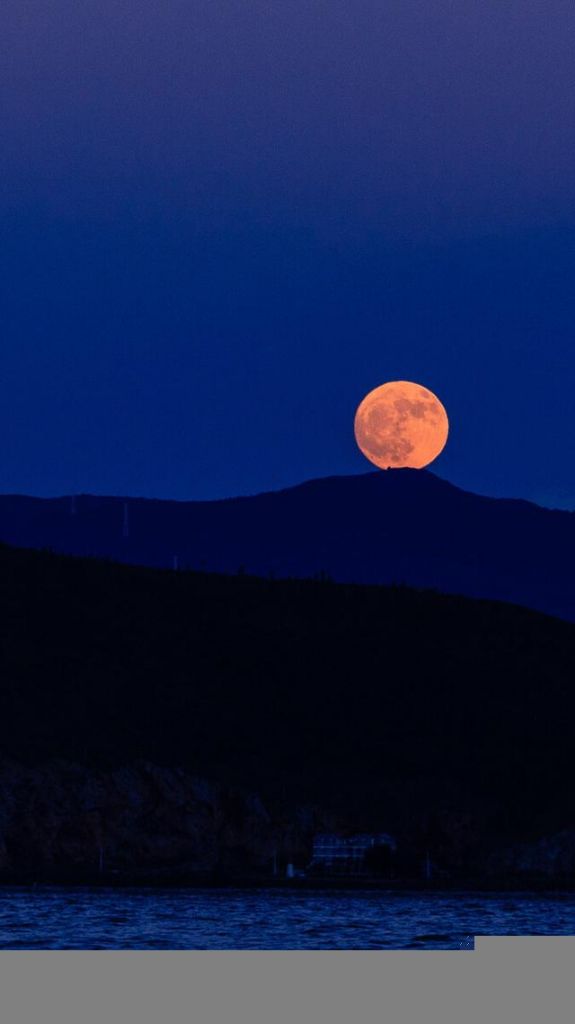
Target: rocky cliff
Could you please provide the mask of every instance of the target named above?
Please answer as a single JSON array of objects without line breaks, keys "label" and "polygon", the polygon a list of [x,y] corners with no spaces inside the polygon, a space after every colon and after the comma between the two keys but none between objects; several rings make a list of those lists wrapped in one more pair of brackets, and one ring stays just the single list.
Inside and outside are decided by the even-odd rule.
[{"label": "rocky cliff", "polygon": [[143,760],[111,771],[93,771],[71,762],[54,760],[32,767],[5,761],[0,767],[0,878],[43,879],[161,879],[214,880],[253,874],[272,876],[274,861],[279,867],[291,860],[305,858],[309,834],[303,822],[274,822],[257,796],[217,785],[175,769],[163,768]]}]

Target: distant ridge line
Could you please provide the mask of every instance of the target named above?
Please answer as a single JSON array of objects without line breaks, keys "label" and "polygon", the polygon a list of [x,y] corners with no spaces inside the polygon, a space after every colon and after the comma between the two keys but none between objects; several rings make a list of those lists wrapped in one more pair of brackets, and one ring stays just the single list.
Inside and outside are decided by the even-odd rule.
[{"label": "distant ridge line", "polygon": [[323,572],[338,582],[402,584],[520,604],[563,618],[575,620],[575,516],[564,510],[550,510],[523,499],[482,496],[462,489],[426,471],[393,471],[326,477],[258,495],[199,501],[179,501],[125,496],[72,495],[40,499],[24,495],[0,496],[0,540],[22,547],[49,548],[61,553],[102,557],[120,562],[170,568],[177,552],[179,568],[226,573],[245,572],[259,576],[308,578]]}]

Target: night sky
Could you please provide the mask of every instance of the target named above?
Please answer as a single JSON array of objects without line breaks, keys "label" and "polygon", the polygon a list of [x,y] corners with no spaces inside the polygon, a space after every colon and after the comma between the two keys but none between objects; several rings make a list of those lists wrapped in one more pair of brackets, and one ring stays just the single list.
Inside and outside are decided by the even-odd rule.
[{"label": "night sky", "polygon": [[94,0],[9,0],[0,10],[1,82],[0,145],[0,491],[53,495],[72,491],[184,498],[217,497],[286,486],[313,477],[370,470],[354,444],[354,408],[367,391],[388,379],[413,379],[436,391],[450,414],[452,437],[433,469],[467,489],[575,508],[575,8],[572,0]]}]

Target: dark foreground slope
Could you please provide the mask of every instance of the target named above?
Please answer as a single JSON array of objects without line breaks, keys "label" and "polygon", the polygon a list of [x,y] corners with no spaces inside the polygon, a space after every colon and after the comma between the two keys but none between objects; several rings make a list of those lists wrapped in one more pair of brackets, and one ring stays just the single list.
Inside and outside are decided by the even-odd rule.
[{"label": "dark foreground slope", "polygon": [[413,586],[513,602],[569,619],[575,619],[575,513],[543,509],[524,501],[491,499],[465,492],[424,471],[398,470],[311,481],[285,491],[223,501],[187,503],[83,497],[48,500],[0,496],[0,540],[20,546],[43,548],[79,555],[94,555],[128,563],[168,568],[175,563],[213,572],[235,573],[241,565],[251,574],[282,577],[309,577],[324,571],[340,582],[375,583],[402,582]]},{"label": "dark foreground slope", "polygon": [[[49,844],[33,830],[48,815],[54,848],[61,824],[63,792],[82,792],[63,815],[73,834],[80,811],[91,850],[100,849],[107,818],[124,822],[122,799],[133,804],[144,786],[149,836],[142,824],[124,827],[124,852],[133,866],[147,856],[173,834],[178,820],[195,835],[202,833],[201,800],[174,796],[179,786],[192,793],[191,777],[206,777],[229,794],[211,799],[211,807],[235,801],[234,793],[256,792],[284,833],[319,807],[312,820],[388,830],[400,836],[406,857],[425,847],[450,870],[482,870],[508,846],[575,826],[573,791],[575,744],[575,626],[513,606],[393,588],[336,585],[327,582],[277,581],[154,571],[0,547],[0,749],[4,762],[0,780],[0,849],[12,849],[12,862],[43,856]],[[121,781],[126,764],[158,766],[140,770],[132,789]],[[229,837],[243,827],[238,809],[222,820]],[[270,838],[259,810],[253,818],[268,854]],[[13,835],[7,825],[24,799],[26,814]],[[110,810],[101,792],[115,792]],[[164,773],[162,785],[153,783],[154,772]],[[54,758],[75,768],[54,768]]]}]

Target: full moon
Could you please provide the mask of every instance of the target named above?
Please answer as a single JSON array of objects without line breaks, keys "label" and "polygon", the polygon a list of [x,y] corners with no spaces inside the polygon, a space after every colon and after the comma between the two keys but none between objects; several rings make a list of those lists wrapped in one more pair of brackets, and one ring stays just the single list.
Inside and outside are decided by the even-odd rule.
[{"label": "full moon", "polygon": [[365,457],[380,468],[413,468],[420,469],[430,464],[444,448],[448,437],[449,423],[445,408],[435,394],[420,384],[407,381],[391,381],[376,388],[368,393],[357,408],[354,427],[356,441]]}]

